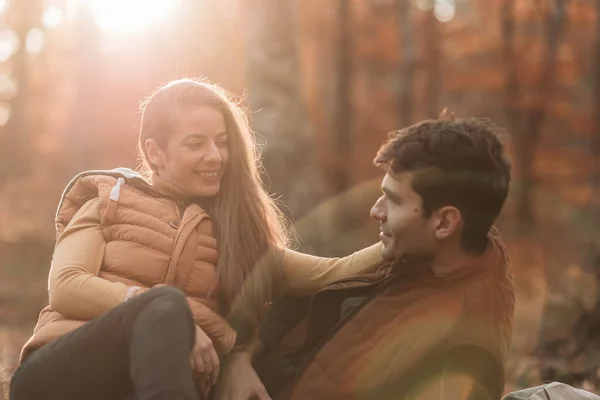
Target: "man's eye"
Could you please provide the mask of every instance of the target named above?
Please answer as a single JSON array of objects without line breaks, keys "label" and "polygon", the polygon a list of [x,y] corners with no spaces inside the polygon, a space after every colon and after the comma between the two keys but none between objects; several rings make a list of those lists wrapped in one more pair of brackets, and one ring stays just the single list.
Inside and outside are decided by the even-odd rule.
[{"label": "man's eye", "polygon": [[388,196],[387,198],[391,203],[396,204],[400,204],[400,199],[396,198],[397,197]]}]

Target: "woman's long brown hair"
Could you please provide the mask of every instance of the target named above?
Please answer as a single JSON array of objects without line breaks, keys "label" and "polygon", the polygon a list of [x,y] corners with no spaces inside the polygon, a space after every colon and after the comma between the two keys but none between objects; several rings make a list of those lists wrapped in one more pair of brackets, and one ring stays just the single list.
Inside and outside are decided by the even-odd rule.
[{"label": "woman's long brown hair", "polygon": [[142,120],[138,145],[138,150],[143,172],[156,171],[155,167],[149,164],[144,144],[146,139],[154,138],[160,146],[165,146],[173,127],[176,107],[209,106],[221,112],[225,120],[229,141],[229,161],[225,171],[220,191],[212,201],[210,212],[215,220],[219,257],[217,265],[220,287],[228,306],[230,320],[236,325],[244,322],[251,322],[254,329],[264,314],[266,305],[273,297],[274,283],[280,279],[281,250],[288,244],[284,218],[274,201],[266,192],[260,176],[261,168],[260,155],[246,113],[233,96],[218,86],[205,81],[193,79],[183,79],[168,83],[157,90],[142,104]]}]

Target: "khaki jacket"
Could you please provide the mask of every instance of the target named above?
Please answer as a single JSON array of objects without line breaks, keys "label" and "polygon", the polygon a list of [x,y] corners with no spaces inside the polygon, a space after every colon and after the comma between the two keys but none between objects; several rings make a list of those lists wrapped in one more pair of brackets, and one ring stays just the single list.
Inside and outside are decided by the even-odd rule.
[{"label": "khaki jacket", "polygon": [[326,325],[327,315],[339,312],[339,300],[334,300],[345,292],[357,297],[363,288],[377,287],[344,322],[339,324],[326,336],[315,335],[319,340],[291,385],[273,398],[278,400],[315,399],[449,399],[456,400],[465,398],[476,383],[468,376],[443,373],[440,379],[433,380],[426,385],[416,387],[418,373],[426,361],[434,365],[455,349],[479,349],[497,363],[498,380],[503,381],[502,366],[508,353],[512,331],[514,310],[514,283],[509,260],[499,235],[494,227],[489,235],[490,243],[484,254],[469,261],[446,275],[436,275],[426,266],[408,269],[398,266],[385,270],[377,279],[370,279],[378,284],[374,287],[365,276],[343,280],[320,291],[312,299],[306,338]]}]

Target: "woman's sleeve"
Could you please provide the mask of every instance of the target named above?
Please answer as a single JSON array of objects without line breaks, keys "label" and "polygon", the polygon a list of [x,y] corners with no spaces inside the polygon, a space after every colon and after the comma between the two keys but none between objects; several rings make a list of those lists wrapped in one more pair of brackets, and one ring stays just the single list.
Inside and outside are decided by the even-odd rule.
[{"label": "woman's sleeve", "polygon": [[286,249],[283,256],[283,276],[286,294],[291,295],[309,295],[337,280],[366,272],[382,260],[381,251],[381,243],[379,242],[343,258],[326,258],[309,255]]},{"label": "woman's sleeve", "polygon": [[54,253],[49,276],[49,297],[50,305],[53,310],[71,318],[88,320],[96,317],[115,307],[125,300],[129,287],[123,283],[111,282],[98,277],[102,264],[106,245],[100,222],[100,199],[93,199],[84,204],[75,215],[57,241]]}]

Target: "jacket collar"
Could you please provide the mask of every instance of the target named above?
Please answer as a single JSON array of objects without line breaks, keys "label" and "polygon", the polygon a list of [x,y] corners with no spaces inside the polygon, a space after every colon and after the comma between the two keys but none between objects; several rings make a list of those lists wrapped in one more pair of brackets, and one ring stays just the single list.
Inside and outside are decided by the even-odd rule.
[{"label": "jacket collar", "polygon": [[404,275],[424,284],[429,285],[445,284],[451,282],[459,282],[468,278],[497,272],[510,267],[510,262],[506,250],[499,233],[495,227],[492,227],[488,235],[488,245],[484,253],[465,262],[447,274],[441,275],[436,275],[429,266],[428,262],[424,261],[397,261],[391,264],[390,269],[388,273]]},{"label": "jacket collar", "polygon": [[150,177],[150,183],[152,188],[159,193],[185,206],[192,204],[197,204],[204,210],[210,213],[212,202],[212,198],[193,196],[182,189],[158,175],[157,173],[153,173]]},{"label": "jacket collar", "polygon": [[151,184],[155,190],[164,195],[177,201],[190,201],[193,197],[192,195],[186,192],[170,182],[161,177],[156,173],[152,173],[151,178]]}]

